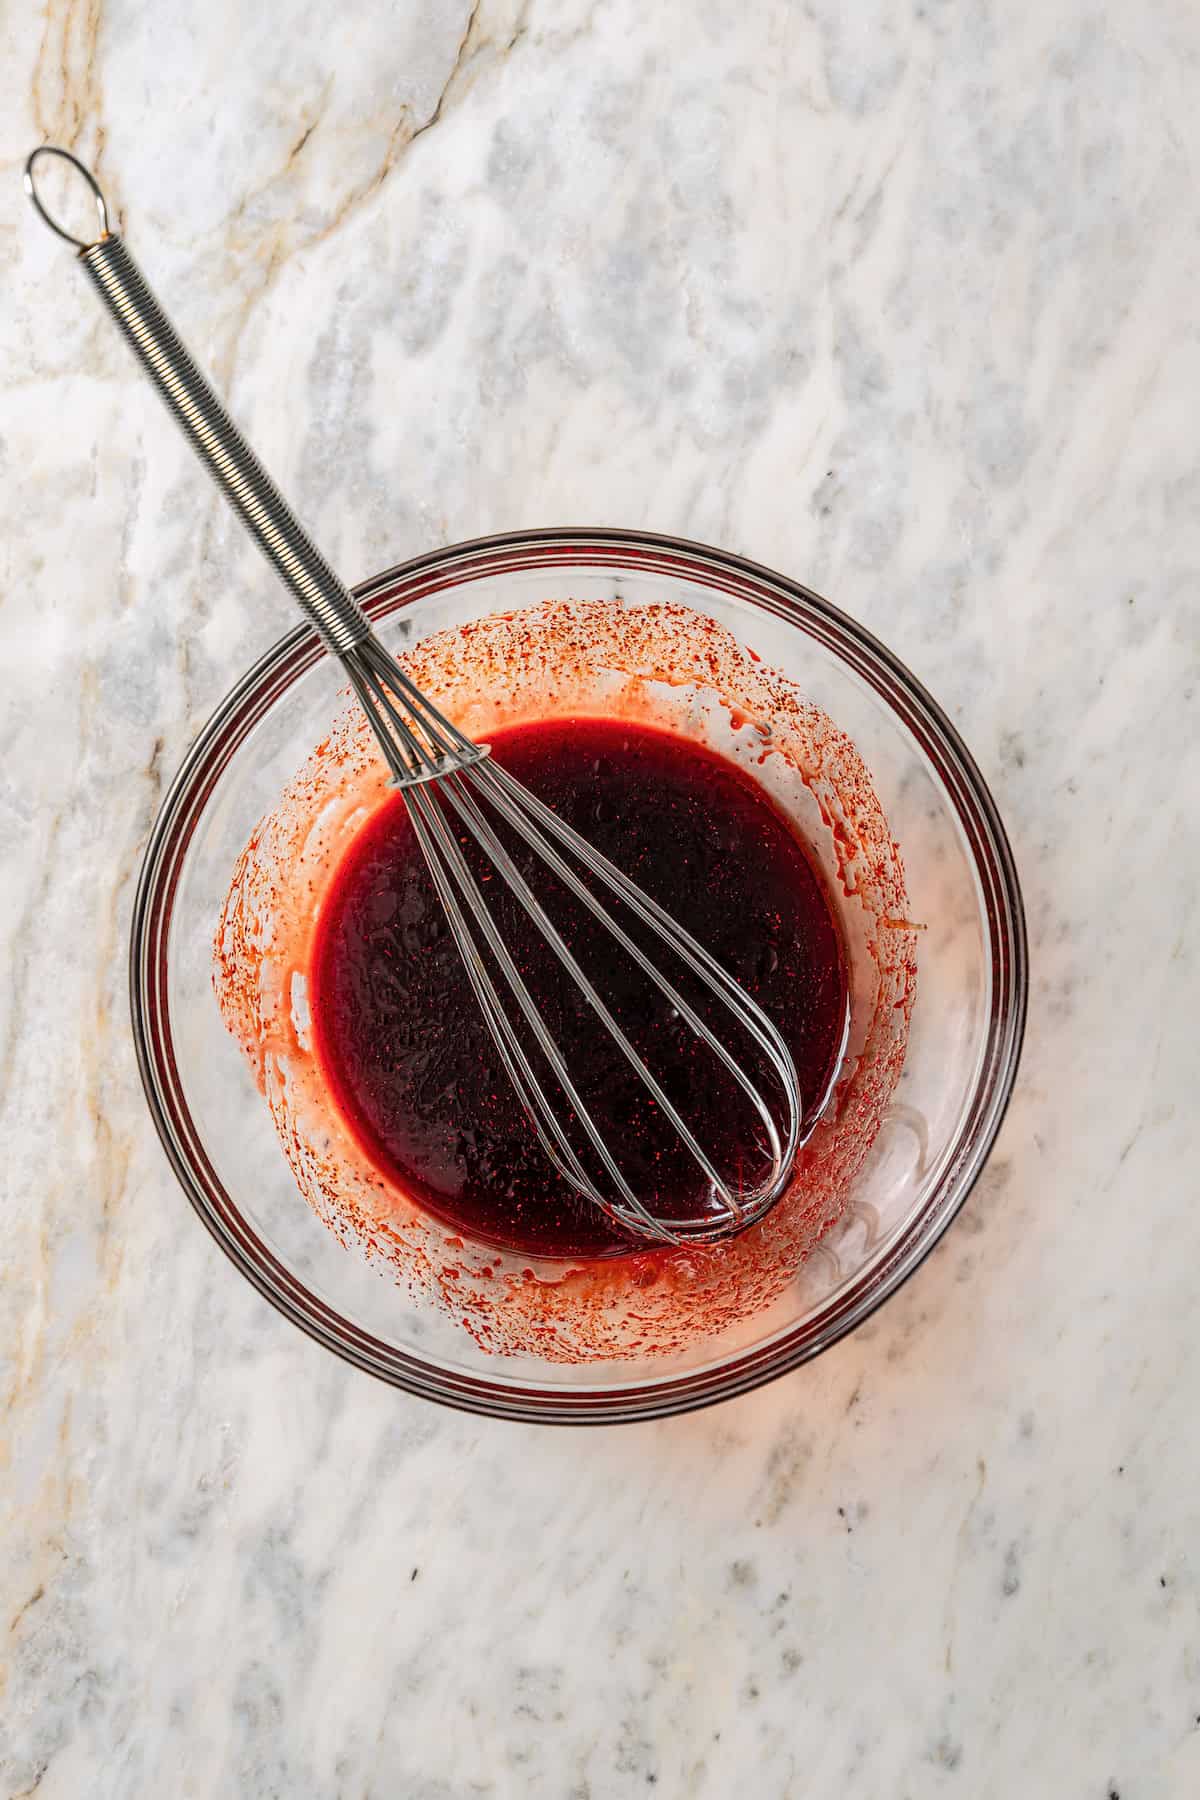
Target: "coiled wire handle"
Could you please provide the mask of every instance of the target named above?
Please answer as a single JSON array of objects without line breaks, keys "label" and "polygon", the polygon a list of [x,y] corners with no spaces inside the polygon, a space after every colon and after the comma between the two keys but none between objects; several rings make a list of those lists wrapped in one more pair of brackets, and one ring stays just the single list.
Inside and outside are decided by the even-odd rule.
[{"label": "coiled wire handle", "polygon": [[[41,146],[28,157],[24,177],[25,191],[46,224],[78,249],[80,262],[108,310],[204,466],[333,654],[343,657],[371,633],[366,616],[314,544],[230,418],[162,310],[120,236],[108,230],[108,208],[93,175],[71,153],[54,146]],[[39,157],[56,156],[73,166],[88,183],[99,217],[101,236],[90,244],[74,237],[49,215],[36,190],[33,173]]]}]

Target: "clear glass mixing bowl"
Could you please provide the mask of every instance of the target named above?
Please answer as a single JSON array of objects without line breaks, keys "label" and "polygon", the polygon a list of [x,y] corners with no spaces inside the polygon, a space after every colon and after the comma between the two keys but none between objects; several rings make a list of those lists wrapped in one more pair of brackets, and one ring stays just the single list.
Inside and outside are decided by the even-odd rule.
[{"label": "clear glass mixing bowl", "polygon": [[191,1203],[238,1269],[293,1322],[352,1363],[411,1392],[481,1413],[546,1422],[608,1422],[660,1416],[734,1396],[797,1366],[863,1322],[923,1260],[962,1205],[990,1150],[1015,1080],[1026,1008],[1027,954],[1020,891],[1010,849],[990,794],[956,732],[927,692],[880,643],[810,590],[741,559],[682,541],[612,530],[555,530],[498,537],[434,552],[367,582],[357,594],[384,634],[411,639],[497,611],[564,597],[676,602],[710,615],[799,685],[858,745],[903,855],[912,917],[922,921],[916,1001],[904,1073],[847,1211],[776,1304],[680,1356],[574,1366],[484,1352],[459,1325],[431,1315],[323,1225],[299,1196],[263,1099],[219,1016],[211,984],[211,938],[235,862],[257,820],[272,808],[337,704],[341,673],[303,626],[276,644],[230,693],[191,749],[164,802],[151,837],[135,903],[131,949],[132,1020],[145,1092],[164,1147]]}]

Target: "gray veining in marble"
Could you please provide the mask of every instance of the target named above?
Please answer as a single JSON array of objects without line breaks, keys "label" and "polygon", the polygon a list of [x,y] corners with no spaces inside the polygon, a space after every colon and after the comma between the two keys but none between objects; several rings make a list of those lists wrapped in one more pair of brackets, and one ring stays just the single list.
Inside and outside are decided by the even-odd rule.
[{"label": "gray veining in marble", "polygon": [[[1199,12],[1185,0],[910,1],[483,0],[191,6],[49,2],[0,17],[0,477],[0,873],[8,979],[0,992],[5,1183],[0,1335],[0,1794],[58,1800],[183,1796],[604,1800],[613,1795],[1144,1800],[1200,1793],[1200,1280],[1196,687],[1200,661]],[[34,224],[19,194],[20,161],[45,136],[97,157],[136,250],[273,469],[349,577],[485,530],[567,522],[639,524],[719,543],[808,580],[888,639],[960,722],[1005,813],[1026,884],[1035,974],[1023,1080],[989,1170],[943,1247],[872,1323],[800,1375],[711,1414],[580,1438],[439,1413],[344,1370],[243,1286],[181,1202],[144,1113],[125,1019],[124,948],[133,877],[163,783],[232,676],[290,622],[288,606],[190,464],[60,246]]]}]

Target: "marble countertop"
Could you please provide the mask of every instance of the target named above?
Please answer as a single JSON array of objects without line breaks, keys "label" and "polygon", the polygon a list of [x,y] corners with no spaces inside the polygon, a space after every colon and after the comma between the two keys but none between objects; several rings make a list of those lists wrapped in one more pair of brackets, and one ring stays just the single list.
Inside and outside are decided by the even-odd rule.
[{"label": "marble countertop", "polygon": [[[1188,0],[987,1],[468,0],[144,7],[11,8],[0,30],[2,595],[3,1267],[0,1301],[0,1795],[58,1800],[183,1796],[601,1800],[626,1795],[1131,1800],[1200,1793],[1200,1212],[1197,1175],[1200,393],[1200,15]],[[1025,883],[1034,965],[1020,1089],[985,1177],[939,1251],[866,1328],[801,1373],[732,1405],[673,1421],[580,1436],[439,1412],[339,1366],[241,1283],[181,1201],[144,1111],[126,1022],[124,944],[137,864],[164,781],[232,677],[291,622],[287,603],[193,467],[62,248],[33,222],[19,194],[20,161],[44,137],[98,160],[134,247],[281,482],[351,577],[488,529],[571,522],[638,524],[721,544],[807,580],[888,639],[959,721],[1005,813]]]}]

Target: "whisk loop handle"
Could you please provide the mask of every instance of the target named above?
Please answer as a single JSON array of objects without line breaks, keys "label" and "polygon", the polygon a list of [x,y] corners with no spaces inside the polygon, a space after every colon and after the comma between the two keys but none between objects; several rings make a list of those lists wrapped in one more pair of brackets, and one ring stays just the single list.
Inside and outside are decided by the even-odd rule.
[{"label": "whisk loop handle", "polygon": [[[120,236],[109,230],[107,204],[93,176],[74,156],[53,146],[42,146],[31,155],[25,167],[26,192],[46,224],[78,249],[80,261],[99,296],[202,463],[333,654],[343,656],[370,635],[370,627],[364,613],[313,543],[225,410],[164,313]],[[39,156],[56,156],[73,166],[88,183],[97,211],[102,234],[91,244],[74,237],[50,215],[38,194],[33,176]]]}]

